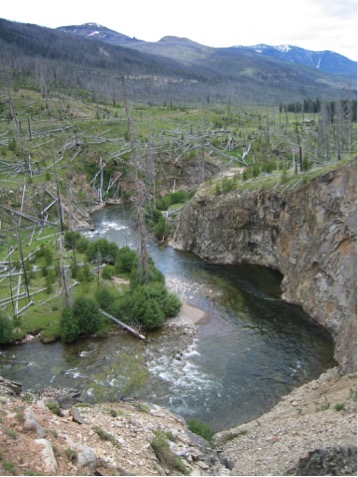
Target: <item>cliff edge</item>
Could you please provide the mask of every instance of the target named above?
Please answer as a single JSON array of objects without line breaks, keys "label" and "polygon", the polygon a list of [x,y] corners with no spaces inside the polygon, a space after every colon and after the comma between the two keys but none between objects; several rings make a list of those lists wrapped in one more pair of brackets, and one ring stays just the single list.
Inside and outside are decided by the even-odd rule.
[{"label": "cliff edge", "polygon": [[203,194],[200,190],[179,214],[171,243],[174,248],[191,252],[210,262],[226,264],[252,263],[276,269],[283,274],[282,289],[284,299],[299,305],[314,319],[330,332],[335,342],[335,358],[343,372],[356,372],[356,224],[357,212],[356,197],[357,179],[356,160],[352,160],[327,171],[312,179],[269,189],[235,191],[222,195]]}]

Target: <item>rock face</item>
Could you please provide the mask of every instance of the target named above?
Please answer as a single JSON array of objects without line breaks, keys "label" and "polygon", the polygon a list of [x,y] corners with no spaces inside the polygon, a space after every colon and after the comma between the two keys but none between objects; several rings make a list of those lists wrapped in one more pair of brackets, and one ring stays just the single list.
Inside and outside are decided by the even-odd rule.
[{"label": "rock face", "polygon": [[266,266],[280,271],[284,276],[282,284],[283,299],[299,305],[312,317],[331,333],[335,341],[335,358],[344,371],[354,371],[356,367],[356,220],[357,214],[356,199],[357,175],[355,159],[306,183],[302,182],[282,189],[245,190],[242,194],[236,191],[224,195],[208,196],[197,194],[182,210],[177,220],[176,227],[171,244],[175,248],[192,252],[204,259],[215,263],[230,264],[248,263]]},{"label": "rock face", "polygon": [[308,456],[299,459],[297,466],[294,468],[292,473],[289,472],[287,475],[298,475],[302,476],[315,475],[355,475],[357,468],[357,447],[353,446],[340,446],[336,447],[333,447],[318,449],[309,452]]}]

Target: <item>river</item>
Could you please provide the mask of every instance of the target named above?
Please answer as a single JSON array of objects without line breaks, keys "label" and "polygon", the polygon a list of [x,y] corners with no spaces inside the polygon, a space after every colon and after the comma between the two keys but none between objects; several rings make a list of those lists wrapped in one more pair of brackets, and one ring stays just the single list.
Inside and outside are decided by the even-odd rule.
[{"label": "river", "polygon": [[[0,353],[0,375],[21,382],[24,388],[35,390],[47,386],[67,386],[85,389],[90,399],[94,383],[98,383],[103,400],[109,396],[106,390],[113,390],[119,381],[119,375],[134,371],[126,370],[124,364],[130,356],[144,361],[149,373],[149,380],[136,395],[145,400],[158,403],[187,418],[192,417],[202,420],[218,431],[255,418],[276,403],[280,397],[303,383],[316,378],[328,368],[334,366],[332,341],[323,328],[317,325],[298,307],[281,301],[280,276],[277,272],[256,266],[219,266],[206,263],[193,255],[176,251],[167,246],[159,246],[151,241],[149,251],[157,266],[164,274],[171,289],[176,291],[186,302],[207,312],[210,318],[199,325],[194,339],[179,357],[173,352],[178,338],[175,334],[172,339],[162,332],[150,333],[148,343],[142,343],[121,332],[106,339],[86,339],[71,345],[63,345],[58,342],[46,346],[37,341],[22,345],[4,348]],[[131,218],[118,206],[111,206],[93,214],[94,231],[86,234],[95,237],[104,237],[120,245],[136,246]]]}]

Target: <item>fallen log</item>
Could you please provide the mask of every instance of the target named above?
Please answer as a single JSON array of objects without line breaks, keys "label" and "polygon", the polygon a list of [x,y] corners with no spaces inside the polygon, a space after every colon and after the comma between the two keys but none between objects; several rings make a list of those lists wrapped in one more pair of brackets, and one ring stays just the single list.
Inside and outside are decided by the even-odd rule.
[{"label": "fallen log", "polygon": [[138,338],[144,340],[145,338],[145,336],[140,334],[136,330],[122,322],[106,312],[103,310],[101,309],[99,310],[101,314],[113,321],[126,331]]}]

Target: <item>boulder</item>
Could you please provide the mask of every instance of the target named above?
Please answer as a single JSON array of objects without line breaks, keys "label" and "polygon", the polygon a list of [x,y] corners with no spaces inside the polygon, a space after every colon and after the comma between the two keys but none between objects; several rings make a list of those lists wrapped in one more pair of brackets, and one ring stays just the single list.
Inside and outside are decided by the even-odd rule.
[{"label": "boulder", "polygon": [[57,467],[58,467],[56,459],[54,455],[53,449],[51,444],[48,440],[44,439],[35,439],[35,444],[42,447],[41,453],[42,457],[42,461],[44,468],[45,473],[49,475],[56,475],[57,471]]}]

